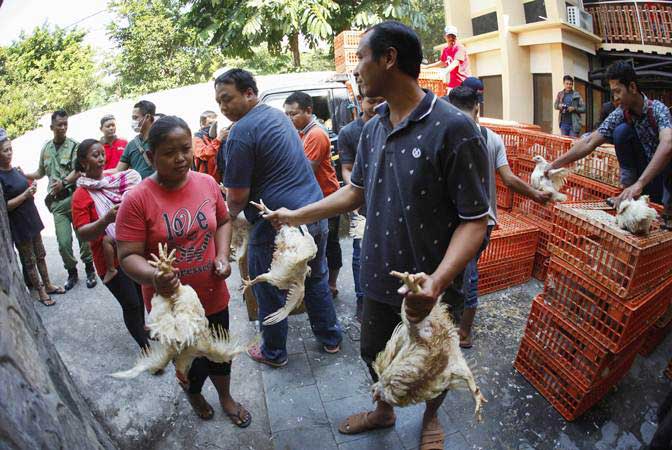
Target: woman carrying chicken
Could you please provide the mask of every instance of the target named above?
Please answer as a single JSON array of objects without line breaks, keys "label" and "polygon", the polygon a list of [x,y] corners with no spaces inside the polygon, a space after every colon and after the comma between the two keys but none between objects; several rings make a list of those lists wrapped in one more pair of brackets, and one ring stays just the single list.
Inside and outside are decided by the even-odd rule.
[{"label": "woman carrying chicken", "polygon": [[[211,176],[191,171],[193,155],[191,130],[183,120],[173,115],[159,119],[152,127],[148,137],[149,150],[148,154],[156,171],[128,194],[119,210],[116,233],[119,256],[122,268],[135,280],[142,285],[145,304],[149,311],[154,291],[169,299],[181,282],[192,287],[197,293],[211,327],[220,326],[228,330],[229,324],[228,302],[229,294],[225,280],[230,275],[229,254],[231,231],[228,213],[218,185]],[[201,419],[207,420],[213,417],[214,411],[200,392],[208,376],[217,390],[222,408],[233,423],[240,427],[247,427],[251,422],[251,414],[232,398],[229,390],[231,365],[227,363],[214,363],[204,358],[197,358],[187,374],[176,374],[194,410]],[[147,262],[151,254],[158,254],[158,243],[167,243],[169,251],[176,250],[176,269],[172,274],[160,275],[158,270]]]}]

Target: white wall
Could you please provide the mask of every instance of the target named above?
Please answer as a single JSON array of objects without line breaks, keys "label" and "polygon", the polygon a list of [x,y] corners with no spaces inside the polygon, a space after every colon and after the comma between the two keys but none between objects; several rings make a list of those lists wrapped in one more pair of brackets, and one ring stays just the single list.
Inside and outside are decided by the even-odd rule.
[{"label": "white wall", "polygon": [[[495,51],[483,52],[476,55],[476,64],[477,76],[483,76],[502,75],[502,67],[501,52],[497,50]],[[470,56],[470,58],[474,58],[474,56]]]},{"label": "white wall", "polygon": [[541,74],[548,73],[552,73],[552,57],[550,45],[538,45],[530,46],[530,67],[531,73],[536,73]]},{"label": "white wall", "polygon": [[[496,0],[470,0],[470,9],[472,17],[485,11],[490,10],[494,10],[496,6]],[[460,0],[448,0],[451,1],[455,1],[460,2]]]}]

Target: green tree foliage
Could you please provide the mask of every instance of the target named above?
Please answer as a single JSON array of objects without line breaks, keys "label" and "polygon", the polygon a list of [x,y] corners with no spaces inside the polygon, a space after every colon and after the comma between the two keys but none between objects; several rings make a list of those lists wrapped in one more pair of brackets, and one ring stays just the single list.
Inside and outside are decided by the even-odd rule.
[{"label": "green tree foliage", "polygon": [[[181,0],[188,12],[185,17],[187,22],[200,30],[200,35],[209,45],[219,46],[226,56],[251,57],[255,46],[265,43],[271,52],[277,54],[283,50],[282,43],[286,41],[296,66],[301,65],[298,50],[298,35],[302,35],[312,47],[322,40],[329,40],[342,31],[349,29],[362,29],[384,20],[393,19],[399,20],[418,30],[425,30],[436,22],[432,13],[439,11],[442,18],[442,0],[394,0],[390,1],[368,0]],[[441,19],[438,33],[441,38],[443,23]]]},{"label": "green tree foliage", "polygon": [[93,50],[83,43],[84,32],[75,29],[68,31],[58,27],[51,29],[45,25],[38,28],[29,36],[22,34],[19,39],[7,47],[0,48],[0,126],[6,129],[10,136],[14,137],[36,127],[38,121],[41,116],[58,108],[63,108],[71,114],[79,112],[91,106],[97,93],[99,85]]},{"label": "green tree foliage", "polygon": [[108,7],[116,14],[116,20],[109,25],[108,34],[120,50],[108,68],[114,78],[113,91],[116,97],[127,97],[202,82],[208,79],[223,62],[222,55],[218,48],[205,46],[196,28],[182,20],[181,2],[176,0],[112,0]]}]

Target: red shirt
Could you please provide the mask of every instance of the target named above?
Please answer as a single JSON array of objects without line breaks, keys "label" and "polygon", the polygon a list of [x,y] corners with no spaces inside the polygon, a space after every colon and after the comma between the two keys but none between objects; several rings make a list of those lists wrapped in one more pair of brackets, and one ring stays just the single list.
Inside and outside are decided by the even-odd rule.
[{"label": "red shirt", "polygon": [[[83,226],[94,222],[98,220],[99,216],[96,210],[94,202],[87,189],[82,187],[78,187],[73,194],[71,206],[72,214],[72,221],[75,230]],[[102,279],[107,270],[102,245],[103,233],[96,239],[89,242],[93,257],[94,265],[98,274]],[[115,255],[115,268],[119,266]]]},{"label": "red shirt", "polygon": [[[208,316],[228,308],[229,294],[225,280],[214,273],[214,263],[216,255],[215,235],[217,228],[228,219],[228,212],[219,187],[213,178],[205,174],[189,171],[187,183],[178,190],[166,190],[151,178],[147,178],[125,196],[118,213],[116,223],[116,236],[118,241],[145,242],[145,258],[150,259],[151,253],[158,254],[158,243],[167,243],[169,251],[176,249],[176,261],[174,266],[179,269],[179,278],[184,285],[190,285],[196,292]],[[147,310],[151,310],[151,299],[154,294],[153,286],[142,285],[142,292]]]},{"label": "red shirt", "polygon": [[457,43],[454,45],[445,47],[441,55],[440,60],[449,66],[454,60],[460,61],[456,68],[451,71],[448,87],[453,88],[461,85],[462,81],[470,76],[469,71],[469,59],[465,48],[461,43]]},{"label": "red shirt", "polygon": [[299,132],[304,145],[304,152],[307,158],[311,161],[319,161],[319,166],[315,172],[315,176],[325,198],[340,188],[336,173],[331,161],[331,145],[327,134],[319,125],[315,124],[305,133]]},{"label": "red shirt", "polygon": [[116,167],[126,146],[128,142],[123,139],[117,139],[110,144],[103,143],[105,151],[105,163],[104,170],[112,169]]}]

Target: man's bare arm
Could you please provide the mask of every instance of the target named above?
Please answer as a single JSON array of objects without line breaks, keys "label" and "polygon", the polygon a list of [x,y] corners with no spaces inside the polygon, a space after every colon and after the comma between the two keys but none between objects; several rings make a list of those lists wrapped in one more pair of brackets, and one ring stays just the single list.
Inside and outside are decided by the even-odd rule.
[{"label": "man's bare arm", "polygon": [[248,205],[249,200],[250,188],[227,188],[227,194],[226,199],[230,217],[234,218],[238,216],[240,212]]},{"label": "man's bare arm", "polygon": [[278,226],[282,224],[286,224],[294,226],[311,223],[327,218],[355,210],[362,206],[364,202],[364,190],[350,184],[341,188],[334,193],[319,201],[303,207],[297,210],[289,210],[285,208],[281,208],[274,212],[263,217],[272,222],[274,226]]},{"label": "man's bare arm", "polygon": [[568,152],[559,157],[551,163],[551,169],[556,169],[564,167],[574,162],[587,156],[595,150],[599,146],[607,142],[607,139],[602,136],[598,131],[593,131],[588,137],[581,139],[574,144]]}]

